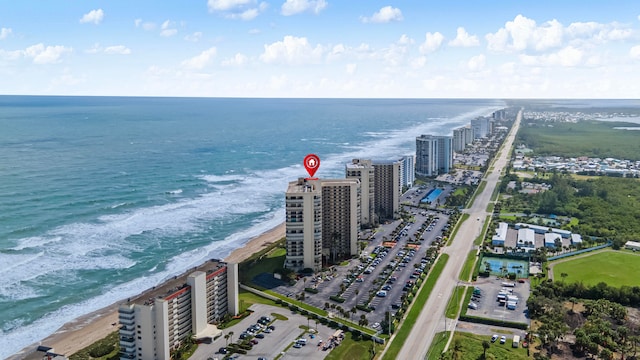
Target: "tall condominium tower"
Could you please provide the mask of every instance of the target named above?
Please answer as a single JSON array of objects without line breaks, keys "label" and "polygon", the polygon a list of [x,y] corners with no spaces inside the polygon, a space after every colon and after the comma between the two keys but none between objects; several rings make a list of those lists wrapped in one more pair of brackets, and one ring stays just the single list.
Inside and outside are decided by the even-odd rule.
[{"label": "tall condominium tower", "polygon": [[415,155],[406,155],[400,159],[401,163],[401,186],[409,188],[412,187],[415,180]]},{"label": "tall condominium tower", "polygon": [[120,352],[119,356],[121,360],[138,359],[142,360],[149,359],[170,360],[170,350],[181,344],[190,336],[198,340],[211,340],[221,335],[221,331],[214,324],[219,323],[226,314],[237,315],[239,309],[238,302],[238,275],[237,264],[219,262],[214,260],[204,264],[187,276],[177,277],[158,288],[154,288],[135,298],[129,299],[119,306],[119,322]]},{"label": "tall condominium tower", "polygon": [[470,125],[473,130],[475,139],[484,138],[491,134],[492,130],[492,126],[493,122],[491,118],[487,117],[478,117],[470,121]]},{"label": "tall condominium tower", "polygon": [[400,198],[402,189],[401,182],[401,161],[397,160],[379,161],[377,160],[372,162],[374,167],[375,195],[375,204],[377,216],[381,219],[392,219],[398,217]]},{"label": "tall condominium tower", "polygon": [[453,163],[453,141],[451,136],[422,135],[416,138],[416,174],[423,176],[436,176],[442,173],[448,173]]},{"label": "tall condominium tower", "polygon": [[308,180],[301,178],[296,181],[289,183],[286,193],[285,207],[286,215],[286,249],[285,268],[292,269],[297,271],[307,268],[317,271],[321,269],[322,263],[322,192],[320,180]]},{"label": "tall condominium tower", "polygon": [[322,195],[322,251],[325,262],[334,263],[358,255],[358,232],[360,229],[360,220],[361,214],[360,201],[361,199],[360,194],[361,190],[359,180],[354,178],[349,179],[321,179]]},{"label": "tall condominium tower", "polygon": [[351,163],[347,164],[345,168],[346,178],[354,178],[359,180],[361,189],[360,204],[360,209],[361,213],[360,222],[361,226],[366,227],[374,227],[377,223],[375,213],[375,186],[374,169],[371,160],[353,159]]},{"label": "tall condominium tower", "polygon": [[470,125],[468,125],[463,127],[457,128],[453,130],[453,150],[456,152],[463,152],[467,145],[473,143],[473,130]]}]

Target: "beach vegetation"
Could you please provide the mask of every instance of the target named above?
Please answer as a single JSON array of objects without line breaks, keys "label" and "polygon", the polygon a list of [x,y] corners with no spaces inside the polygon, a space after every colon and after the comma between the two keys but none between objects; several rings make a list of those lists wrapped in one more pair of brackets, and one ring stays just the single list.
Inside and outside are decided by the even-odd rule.
[{"label": "beach vegetation", "polygon": [[118,331],[114,331],[104,338],[99,340],[74,354],[69,357],[70,360],[90,360],[94,359],[107,360],[112,360],[119,359],[119,353],[120,349],[119,342],[119,335]]}]

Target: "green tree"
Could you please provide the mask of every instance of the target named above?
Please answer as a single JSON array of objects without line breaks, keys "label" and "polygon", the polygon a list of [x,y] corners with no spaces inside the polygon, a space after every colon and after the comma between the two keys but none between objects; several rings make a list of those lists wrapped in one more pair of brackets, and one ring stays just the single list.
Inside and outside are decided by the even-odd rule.
[{"label": "green tree", "polygon": [[486,359],[486,352],[490,347],[490,342],[486,340],[485,340],[482,342],[483,352],[482,358],[485,359]]}]

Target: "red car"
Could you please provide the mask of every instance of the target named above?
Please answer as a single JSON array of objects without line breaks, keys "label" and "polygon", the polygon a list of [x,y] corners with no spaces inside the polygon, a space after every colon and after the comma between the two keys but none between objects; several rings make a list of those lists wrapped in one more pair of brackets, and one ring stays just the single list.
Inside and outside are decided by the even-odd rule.
[{"label": "red car", "polygon": [[250,342],[250,343],[256,345],[254,344],[258,344],[258,340],[254,339],[253,338]]}]

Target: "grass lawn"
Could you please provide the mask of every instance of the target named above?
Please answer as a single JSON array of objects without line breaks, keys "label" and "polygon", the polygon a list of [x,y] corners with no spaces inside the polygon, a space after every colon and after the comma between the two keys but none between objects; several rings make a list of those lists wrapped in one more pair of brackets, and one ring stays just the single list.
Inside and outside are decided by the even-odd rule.
[{"label": "grass lawn", "polygon": [[447,318],[453,319],[457,318],[458,314],[458,310],[460,309],[460,303],[465,293],[465,286],[456,286],[448,302],[445,314]]},{"label": "grass lawn", "polygon": [[[450,345],[448,350],[445,354],[444,359],[481,359],[483,352],[482,342],[485,340],[489,341],[491,336],[482,336],[468,333],[456,332]],[[512,348],[511,343],[512,337],[508,337],[506,344],[499,344],[499,342],[491,343],[490,347],[487,351],[487,359],[502,360],[512,360],[529,359],[526,349],[520,348]]]},{"label": "grass lawn", "polygon": [[[611,286],[618,287],[623,285],[632,286],[638,286],[638,280],[637,274],[640,274],[640,256],[632,253],[613,251],[603,251],[594,254],[555,264],[553,268],[554,279],[557,281],[576,282],[581,281],[586,285],[594,285],[600,282],[604,282]],[[560,277],[563,272],[569,275],[565,278]]]},{"label": "grass lawn", "polygon": [[[374,344],[374,341],[357,340],[359,341],[354,340],[351,332],[346,332],[345,337],[341,344],[331,351],[325,359],[332,360],[368,360],[372,358],[372,352]],[[375,352],[377,353],[381,352],[383,348],[383,344],[375,344]]]},{"label": "grass lawn", "polygon": [[471,214],[465,213],[459,218],[459,219],[449,237],[449,239],[447,243],[447,246],[451,245],[453,240],[456,235],[461,224],[468,219],[469,219],[470,215]]},{"label": "grass lawn", "polygon": [[240,282],[248,284],[251,284],[252,279],[256,276],[264,272],[271,273],[278,269],[282,269],[286,255],[286,249],[278,246],[271,250],[260,259],[251,259],[241,263],[239,266]]},{"label": "grass lawn", "polygon": [[505,220],[513,222],[515,222],[517,217],[514,215],[504,215],[500,214],[499,218]]},{"label": "grass lawn", "polygon": [[428,360],[438,360],[443,351],[447,341],[450,335],[450,330],[445,332],[440,332],[435,335],[429,350],[428,350],[426,358]]},{"label": "grass lawn", "polygon": [[473,271],[475,262],[476,260],[476,255],[477,251],[475,250],[471,250],[468,255],[466,260],[460,273],[460,280],[464,281],[468,281]]},{"label": "grass lawn", "polygon": [[474,240],[474,245],[479,246],[481,245],[486,235],[487,229],[490,223],[491,219],[491,215],[487,215],[484,221],[483,227],[481,232],[479,236]]}]

